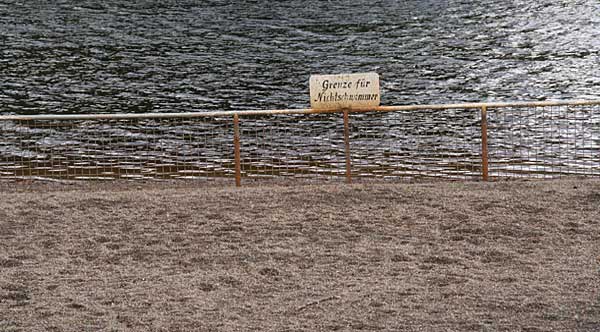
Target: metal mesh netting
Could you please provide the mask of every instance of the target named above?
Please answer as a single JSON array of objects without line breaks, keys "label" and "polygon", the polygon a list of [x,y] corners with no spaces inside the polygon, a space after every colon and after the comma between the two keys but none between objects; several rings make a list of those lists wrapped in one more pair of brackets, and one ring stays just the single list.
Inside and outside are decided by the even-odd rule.
[{"label": "metal mesh netting", "polygon": [[242,117],[240,121],[242,177],[251,178],[267,178],[290,177],[306,180],[329,180],[345,176],[343,122],[341,114],[310,114],[308,115],[277,115]]},{"label": "metal mesh netting", "polygon": [[[0,120],[0,178],[125,179],[205,179],[234,178],[235,172],[233,117],[229,116],[203,117],[67,120]],[[353,113],[349,115],[350,134],[349,138],[352,178],[359,179],[439,178],[456,179],[482,179],[481,113],[479,109],[455,109]],[[491,178],[522,177],[600,176],[600,105],[584,106],[509,107],[488,109],[489,174]],[[342,112],[326,114],[240,115],[239,127],[241,146],[240,161],[241,177],[246,180],[280,179],[325,180],[340,180],[346,176],[345,163],[344,124]]]},{"label": "metal mesh netting", "polygon": [[0,130],[2,137],[0,144],[0,177],[41,177],[75,179],[146,178],[186,178],[193,177],[210,178],[229,177],[233,176],[234,163],[231,151],[233,151],[233,131],[230,119],[194,118],[196,119],[139,119],[117,120],[50,120],[8,121],[0,122]]},{"label": "metal mesh netting", "polygon": [[[451,109],[443,110],[407,111],[373,114],[355,114],[350,117],[351,129],[351,151],[354,176],[361,178],[377,178],[381,179],[402,177],[417,178],[427,177],[457,179],[473,179],[481,177],[481,146],[480,117],[479,112],[472,110],[460,110]],[[377,128],[386,128],[386,130],[377,130]]]},{"label": "metal mesh netting", "polygon": [[514,177],[541,178],[555,178],[569,175],[584,176],[600,176],[600,105],[585,106],[513,107],[488,110],[488,127],[490,176],[495,178]]}]

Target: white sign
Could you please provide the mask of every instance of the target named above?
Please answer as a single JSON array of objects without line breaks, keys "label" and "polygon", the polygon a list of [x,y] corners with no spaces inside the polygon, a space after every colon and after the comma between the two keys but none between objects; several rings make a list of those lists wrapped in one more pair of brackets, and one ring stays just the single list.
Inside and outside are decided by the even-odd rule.
[{"label": "white sign", "polygon": [[366,109],[379,106],[380,102],[380,94],[379,75],[373,72],[369,73],[346,74],[332,75],[310,75],[310,99],[312,109],[325,109],[329,110],[338,109]]}]

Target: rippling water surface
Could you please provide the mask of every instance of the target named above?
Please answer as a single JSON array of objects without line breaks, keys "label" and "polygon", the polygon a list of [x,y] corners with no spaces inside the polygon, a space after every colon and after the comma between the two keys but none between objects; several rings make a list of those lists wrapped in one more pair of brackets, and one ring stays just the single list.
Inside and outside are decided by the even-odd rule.
[{"label": "rippling water surface", "polygon": [[[459,102],[600,98],[600,1],[576,0],[393,1],[389,0],[287,1],[5,1],[0,2],[0,114],[134,113],[291,108],[308,108],[308,79],[311,74],[375,71],[380,74],[383,105]],[[202,121],[32,123],[0,122],[0,176],[111,176],[165,173],[167,177],[201,176],[208,172],[220,176],[233,174],[231,118],[214,126]],[[441,112],[401,112],[352,117],[352,156],[356,174],[385,176],[419,174],[475,177],[480,175],[480,137],[478,112],[453,110]],[[590,108],[560,108],[496,111],[490,113],[490,158],[496,173],[600,174],[600,107]],[[242,124],[242,152],[244,175],[303,174],[344,175],[344,158],[340,117],[326,117],[249,119]]]},{"label": "rippling water surface", "polygon": [[292,108],[308,106],[308,78],[310,74],[373,71],[381,74],[383,104],[429,103],[498,100],[533,100],[600,97],[600,2],[594,0],[484,1],[414,1],[360,0],[344,1],[108,1],[2,1],[0,7],[0,111],[4,114],[143,112],[174,112],[214,110]]}]

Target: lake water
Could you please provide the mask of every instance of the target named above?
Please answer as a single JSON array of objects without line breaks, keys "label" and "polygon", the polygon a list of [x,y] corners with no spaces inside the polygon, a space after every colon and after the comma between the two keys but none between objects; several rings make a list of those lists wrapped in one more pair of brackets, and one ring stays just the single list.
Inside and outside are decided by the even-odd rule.
[{"label": "lake water", "polygon": [[310,74],[376,71],[382,76],[382,105],[501,100],[533,100],[600,97],[600,2],[594,0],[486,1],[362,1],[101,1],[9,1],[0,2],[0,110],[3,114],[57,113],[162,112],[289,108],[308,107],[308,78]]},{"label": "lake water", "polygon": [[[308,79],[310,74],[375,71],[381,75],[382,105],[460,102],[600,98],[600,2],[594,0],[484,1],[393,1],[389,0],[313,1],[9,1],[0,2],[0,114],[37,114],[167,112],[292,108],[308,108]],[[410,122],[440,130],[441,120],[424,112],[425,116],[401,114],[368,123],[368,132],[385,132],[392,140],[419,132]],[[588,125],[567,138],[572,142],[591,142],[589,161],[597,151],[597,112],[589,115]],[[471,114],[444,117],[469,128],[478,125]],[[400,135],[388,129],[392,123],[407,123]],[[320,136],[329,128],[322,122],[314,122]],[[4,148],[5,152],[23,158],[27,153]],[[440,135],[433,142],[420,141],[423,147],[440,144]],[[378,147],[377,143],[364,142],[364,146]]]}]

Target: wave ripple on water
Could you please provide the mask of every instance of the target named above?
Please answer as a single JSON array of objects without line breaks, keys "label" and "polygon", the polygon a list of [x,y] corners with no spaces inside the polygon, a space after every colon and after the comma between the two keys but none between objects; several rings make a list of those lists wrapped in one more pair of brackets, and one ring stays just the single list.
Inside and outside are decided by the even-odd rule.
[{"label": "wave ripple on water", "polygon": [[142,3],[118,1],[63,1],[50,2],[10,1],[0,4],[0,111],[4,114],[142,112],[178,112],[214,110],[290,108],[308,106],[308,76],[312,73],[328,73],[376,71],[382,75],[382,104],[431,103],[494,100],[532,100],[598,97],[600,82],[600,4],[596,1],[387,1],[281,1],[265,3],[258,1],[146,1]]}]

